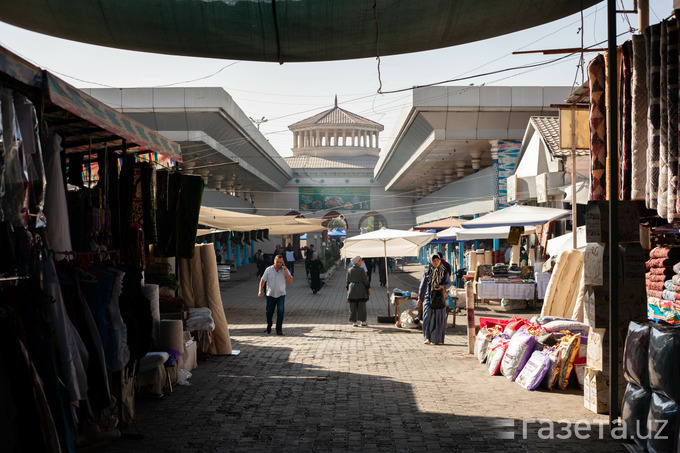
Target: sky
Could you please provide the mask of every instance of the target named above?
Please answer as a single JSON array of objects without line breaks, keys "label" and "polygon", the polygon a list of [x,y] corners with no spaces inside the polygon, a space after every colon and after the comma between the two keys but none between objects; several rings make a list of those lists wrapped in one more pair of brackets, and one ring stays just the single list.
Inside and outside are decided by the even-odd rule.
[{"label": "sky", "polygon": [[[291,156],[292,136],[289,125],[332,107],[336,94],[340,107],[384,125],[385,129],[380,138],[380,146],[384,149],[392,137],[400,112],[410,95],[408,91],[390,94],[379,94],[378,61],[374,58],[330,62],[288,63],[282,64],[174,56],[121,50],[79,43],[30,32],[0,22],[0,44],[38,66],[51,71],[78,88],[115,87],[223,87],[250,119],[261,121],[259,129],[282,156]],[[568,56],[557,62],[550,62],[565,55],[543,55],[539,53],[512,55],[514,51],[541,50],[580,47],[582,38],[585,47],[600,43],[599,48],[607,48],[606,1],[583,12],[583,28],[580,14],[527,30],[478,42],[436,50],[380,58],[380,77],[383,93],[463,77],[470,78],[445,85],[530,86],[573,86],[582,84],[582,73],[579,67],[580,55]],[[650,24],[658,23],[672,14],[672,0],[650,0]],[[618,14],[617,26],[621,43],[630,37],[629,28],[637,28],[638,16]],[[544,62],[548,64],[534,68],[479,75],[525,65]],[[584,53],[585,64],[597,53]],[[626,9],[632,8],[632,0],[623,0]]]}]

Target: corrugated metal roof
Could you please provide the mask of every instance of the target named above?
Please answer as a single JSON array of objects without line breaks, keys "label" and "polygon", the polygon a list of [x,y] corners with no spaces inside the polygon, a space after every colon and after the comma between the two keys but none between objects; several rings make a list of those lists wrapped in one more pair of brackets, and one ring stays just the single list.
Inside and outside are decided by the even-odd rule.
[{"label": "corrugated metal roof", "polygon": [[[532,116],[530,119],[535,126],[538,133],[539,132],[548,146],[553,157],[563,157],[571,155],[571,150],[560,149],[560,134],[559,117],[547,116]],[[579,156],[589,155],[589,150],[577,149],[575,154]]]},{"label": "corrugated metal roof", "polygon": [[379,156],[371,156],[367,155],[355,157],[337,158],[329,159],[331,158],[304,155],[290,157],[284,158],[286,162],[292,169],[301,168],[325,168],[348,169],[373,169],[377,162]]},{"label": "corrugated metal roof", "polygon": [[385,128],[380,124],[340,108],[336,105],[335,107],[293,124],[289,126],[289,129],[315,125],[343,125],[370,126],[376,128],[382,131]]}]

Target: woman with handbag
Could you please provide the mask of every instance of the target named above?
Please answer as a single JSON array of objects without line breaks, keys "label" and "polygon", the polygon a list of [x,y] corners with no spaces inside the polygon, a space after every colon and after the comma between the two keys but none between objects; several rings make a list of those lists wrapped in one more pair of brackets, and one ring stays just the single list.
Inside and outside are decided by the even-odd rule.
[{"label": "woman with handbag", "polygon": [[438,253],[433,253],[430,258],[430,262],[428,266],[425,270],[419,288],[417,304],[423,306],[423,321],[422,325],[425,344],[443,344],[445,335],[446,323],[446,292],[451,285],[451,278],[450,271],[444,266]]}]

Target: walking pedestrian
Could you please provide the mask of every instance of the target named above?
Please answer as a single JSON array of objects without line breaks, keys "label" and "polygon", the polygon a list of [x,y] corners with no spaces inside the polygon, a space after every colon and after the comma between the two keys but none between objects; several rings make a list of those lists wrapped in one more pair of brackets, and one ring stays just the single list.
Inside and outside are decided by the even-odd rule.
[{"label": "walking pedestrian", "polygon": [[363,326],[367,326],[366,318],[367,320],[366,303],[370,296],[370,288],[366,272],[362,266],[363,262],[360,256],[356,256],[351,259],[352,266],[348,270],[346,276],[347,299],[350,306],[350,315],[349,322],[352,322],[354,327]]},{"label": "walking pedestrian", "polygon": [[267,326],[265,332],[270,334],[273,320],[273,314],[275,307],[277,312],[276,327],[276,335],[283,335],[282,327],[284,316],[284,307],[286,291],[286,282],[292,285],[293,277],[284,265],[284,260],[282,255],[276,255],[274,259],[274,264],[266,269],[259,283],[259,288],[258,297],[262,298],[263,292],[263,286],[267,283],[266,296],[266,316]]},{"label": "walking pedestrian", "polygon": [[323,268],[323,263],[318,258],[318,253],[314,252],[309,262],[309,272],[311,283],[311,289],[315,295],[321,288],[321,280],[320,275]]},{"label": "walking pedestrian", "polygon": [[292,244],[288,244],[288,245],[285,252],[285,259],[284,259],[286,267],[287,267],[291,275],[294,275],[294,267],[296,259]]},{"label": "walking pedestrian", "polygon": [[446,323],[446,296],[445,291],[451,286],[451,275],[449,270],[444,266],[438,253],[432,253],[429,265],[424,271],[419,288],[417,304],[423,307],[423,335],[425,344],[443,344],[445,335]]}]

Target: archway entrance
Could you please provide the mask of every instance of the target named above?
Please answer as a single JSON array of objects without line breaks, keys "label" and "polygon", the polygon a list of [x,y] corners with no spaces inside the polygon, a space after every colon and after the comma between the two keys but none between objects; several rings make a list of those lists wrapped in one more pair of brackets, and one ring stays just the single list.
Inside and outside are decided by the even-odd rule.
[{"label": "archway entrance", "polygon": [[378,230],[384,227],[388,227],[387,222],[383,215],[375,211],[372,211],[367,213],[360,219],[359,224],[359,229],[363,232],[370,232]]}]

